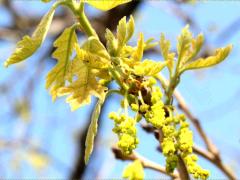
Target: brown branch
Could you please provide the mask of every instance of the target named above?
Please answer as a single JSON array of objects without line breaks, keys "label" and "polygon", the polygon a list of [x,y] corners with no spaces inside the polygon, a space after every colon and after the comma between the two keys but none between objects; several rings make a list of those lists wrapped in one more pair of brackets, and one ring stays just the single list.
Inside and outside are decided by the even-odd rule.
[{"label": "brown branch", "polygon": [[[214,160],[211,160],[211,162],[221,169],[226,176],[230,179],[236,179],[235,175],[223,164],[220,154],[217,148],[208,137],[204,131],[200,123],[199,119],[195,117],[188,107],[184,99],[180,93],[179,91],[175,90],[174,93],[174,95],[178,103],[178,106],[180,110],[182,110],[187,117],[193,124],[201,137],[203,140],[210,154],[211,153],[214,158]],[[167,86],[168,82],[162,75],[160,75],[155,78],[158,78],[160,80],[163,85],[163,86]],[[209,155],[208,157],[210,157]]]},{"label": "brown branch", "polygon": [[214,156],[213,157],[211,160],[211,162],[221,169],[224,174],[230,179],[236,179],[235,175],[223,163],[218,149],[217,148],[211,141],[207,136],[202,127],[199,120],[192,114],[187,105],[184,99],[178,91],[175,91],[174,94],[175,97],[178,102],[178,106],[186,115],[188,119],[190,119],[193,124],[196,128],[198,132],[202,138],[209,152],[210,153]]},{"label": "brown branch", "polygon": [[124,161],[127,160],[133,161],[135,160],[139,160],[142,164],[144,168],[146,168],[150,169],[155,170],[164,174],[170,176],[175,179],[179,179],[180,175],[177,173],[176,172],[171,174],[167,173],[165,167],[162,166],[154,162],[149,160],[146,158],[135,152],[134,152],[130,155],[129,156],[125,156],[121,151],[121,150],[116,147],[114,147],[113,146],[112,151],[114,154],[116,159],[119,159]]},{"label": "brown branch", "polygon": [[230,169],[222,163],[221,159],[216,158],[216,156],[212,153],[201,148],[197,146],[194,146],[193,149],[194,152],[199,155],[203,157],[211,162],[223,172],[224,172],[227,177],[232,180],[233,180],[237,179],[235,175],[233,173],[231,169]]},{"label": "brown branch", "polygon": [[178,105],[179,109],[183,111],[189,120],[191,120],[191,121],[196,128],[198,132],[202,138],[206,146],[209,151],[217,156],[218,156],[219,152],[217,148],[216,147],[207,136],[202,127],[200,123],[199,119],[194,116],[189,109],[184,99],[180,93],[179,91],[175,91],[174,94],[175,97],[178,103]]},{"label": "brown branch", "polygon": [[[194,147],[193,145],[193,152],[199,155],[209,161],[213,164],[223,172],[225,172],[225,173],[229,178],[230,179],[236,179],[236,178],[232,173],[232,172],[228,167],[223,165],[222,163],[215,159],[215,156],[210,152],[200,147],[195,145]],[[160,152],[162,152],[162,150],[160,146],[158,146],[157,149]]]},{"label": "brown branch", "polygon": [[183,180],[190,180],[190,177],[188,173],[186,165],[184,161],[180,155],[178,157],[178,164],[177,168],[179,172],[180,176],[180,179]]}]

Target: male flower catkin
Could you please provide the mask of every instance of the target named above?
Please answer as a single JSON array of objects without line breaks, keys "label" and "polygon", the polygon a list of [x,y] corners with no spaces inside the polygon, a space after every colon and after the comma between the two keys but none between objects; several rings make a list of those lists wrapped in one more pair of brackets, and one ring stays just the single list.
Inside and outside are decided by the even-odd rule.
[{"label": "male flower catkin", "polygon": [[[145,112],[145,119],[156,128],[161,130],[163,135],[161,145],[163,154],[166,158],[166,168],[167,172],[172,173],[177,166],[180,155],[182,157],[187,167],[188,172],[194,176],[194,178],[198,178],[205,179],[209,176],[209,172],[203,169],[198,165],[196,161],[197,161],[196,156],[192,154],[193,139],[193,135],[191,130],[189,129],[189,125],[186,121],[186,119],[184,115],[173,116],[174,110],[168,109],[169,113],[168,117],[166,117],[166,114],[162,100],[162,95],[161,91],[159,87],[155,87],[153,82],[151,87],[152,91],[151,98],[151,106],[146,105],[142,107],[142,111]],[[141,112],[141,106],[140,109]]]},{"label": "male flower catkin", "polygon": [[189,129],[189,125],[186,121],[185,116],[181,115],[177,118],[179,118],[180,125],[178,137],[178,144],[180,153],[186,165],[188,172],[194,176],[194,178],[199,179],[207,179],[209,175],[209,171],[206,170],[201,167],[197,164],[197,159],[198,159],[196,155],[192,154],[193,139],[193,135],[191,130]]},{"label": "male flower catkin", "polygon": [[139,141],[137,137],[136,120],[123,114],[122,113],[119,117],[115,112],[111,112],[110,114],[109,112],[109,118],[115,121],[114,122],[115,127],[113,128],[113,132],[115,132],[118,136],[119,140],[117,144],[124,154],[131,154],[134,149],[136,148]]},{"label": "male flower catkin", "polygon": [[127,166],[124,170],[123,174],[123,178],[128,178],[130,180],[143,180],[144,178],[144,173],[143,169],[142,164],[139,160],[135,160],[135,161]]},{"label": "male flower catkin", "polygon": [[146,112],[145,116],[146,120],[150,123],[155,127],[157,128],[161,128],[163,126],[165,118],[165,112],[163,108],[164,106],[163,102],[161,101],[162,95],[161,91],[159,87],[154,87],[154,91],[152,93],[151,100],[152,106],[151,106],[149,111]]}]

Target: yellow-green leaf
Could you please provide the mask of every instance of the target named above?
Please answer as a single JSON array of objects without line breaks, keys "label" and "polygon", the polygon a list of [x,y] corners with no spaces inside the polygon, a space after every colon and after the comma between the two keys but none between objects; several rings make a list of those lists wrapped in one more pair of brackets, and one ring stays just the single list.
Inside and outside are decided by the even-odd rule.
[{"label": "yellow-green leaf", "polygon": [[76,51],[79,59],[83,61],[86,65],[87,63],[89,67],[97,69],[102,69],[107,68],[110,64],[110,57],[104,46],[102,44],[98,39],[94,37],[90,37],[82,46],[82,48],[80,48],[76,43]]},{"label": "yellow-green leaf", "polygon": [[126,42],[127,32],[127,28],[126,17],[124,16],[119,22],[118,26],[117,27],[117,33],[118,45],[118,49],[120,49],[124,46]]},{"label": "yellow-green leaf", "polygon": [[184,27],[182,31],[180,36],[178,38],[178,42],[177,47],[178,57],[180,61],[180,62],[185,60],[183,58],[187,56],[189,52],[192,40],[192,35],[190,31],[189,32],[189,27],[188,25]]},{"label": "yellow-green leaf", "polygon": [[12,64],[20,62],[26,59],[32,55],[41,45],[45,38],[49,28],[52,21],[55,10],[55,5],[42,19],[40,23],[34,32],[32,36],[33,37],[25,36],[24,36],[22,40],[17,43],[17,46],[15,52],[5,61],[4,66],[7,67]]},{"label": "yellow-green leaf", "polygon": [[135,50],[136,48],[133,47],[128,45],[125,45],[122,50],[121,55],[122,58],[126,58],[130,57]]},{"label": "yellow-green leaf", "polygon": [[106,29],[105,37],[106,41],[106,46],[108,51],[111,56],[115,56],[116,54],[118,43],[117,45],[117,40],[114,36],[112,32],[108,29]]},{"label": "yellow-green leaf", "polygon": [[126,41],[128,41],[133,35],[135,29],[135,25],[134,20],[132,15],[131,15],[129,20],[127,24],[127,34]]},{"label": "yellow-green leaf", "polygon": [[110,62],[106,59],[102,58],[101,57],[96,55],[96,54],[91,53],[85,50],[80,48],[81,47],[76,47],[76,51],[77,53],[78,59],[82,60],[87,65],[91,68],[98,69],[104,69],[108,67],[109,63]]},{"label": "yellow-green leaf", "polygon": [[72,71],[74,75],[75,75],[77,79],[68,86],[66,87],[61,87],[58,91],[58,95],[60,96],[65,95],[69,95],[67,98],[66,102],[70,104],[72,112],[73,111],[84,105],[89,104],[91,101],[91,95],[95,95],[97,97],[101,99],[104,95],[105,87],[101,86],[96,79],[96,73],[89,62],[82,59],[82,55],[81,52],[79,53],[80,48],[77,48],[77,58],[73,60],[72,65]]},{"label": "yellow-green leaf", "polygon": [[108,59],[109,61],[110,57],[104,46],[99,40],[99,39],[93,36],[92,36],[90,37],[89,37],[87,41],[82,45],[82,49],[83,49],[92,54],[94,54],[102,58],[107,59]]},{"label": "yellow-green leaf", "polygon": [[98,101],[95,107],[93,114],[92,114],[90,126],[89,126],[85,143],[85,155],[84,160],[85,158],[85,164],[87,164],[89,160],[91,154],[93,150],[94,144],[94,139],[97,133],[98,124],[98,120],[101,112],[101,108],[104,102],[105,97],[105,95],[103,99],[98,99]]},{"label": "yellow-green leaf", "polygon": [[156,42],[153,42],[154,38],[150,38],[145,42],[144,49],[144,50],[148,50],[158,45],[160,43]]},{"label": "yellow-green leaf", "polygon": [[161,71],[167,64],[168,63],[167,61],[163,62],[158,62],[150,60],[145,60],[142,62],[140,62],[134,66],[134,72],[136,75],[143,76],[151,76],[155,75]]},{"label": "yellow-green leaf", "polygon": [[134,20],[132,16],[131,16],[128,22],[126,22],[126,17],[123,17],[119,22],[117,28],[117,33],[118,47],[118,51],[120,51],[126,44],[132,36],[134,32]]},{"label": "yellow-green leaf", "polygon": [[137,47],[135,51],[133,53],[131,57],[131,58],[134,62],[138,62],[142,60],[144,48],[144,42],[143,35],[141,32],[138,40],[138,42]]},{"label": "yellow-green leaf", "polygon": [[76,35],[74,26],[73,26],[69,28],[66,28],[59,38],[54,42],[54,47],[56,47],[56,49],[53,54],[53,57],[58,60],[57,64],[56,65],[48,74],[46,78],[46,87],[47,89],[51,87],[51,88],[50,92],[54,100],[56,98],[57,94],[57,89],[64,86],[65,85],[65,81],[70,79],[68,75],[70,73],[71,69],[71,63],[70,58],[74,49],[75,42],[76,44],[77,42],[77,37]]},{"label": "yellow-green leaf", "polygon": [[95,72],[96,76],[104,79],[108,79],[109,81],[110,77],[109,74],[107,72],[109,66],[111,61],[110,62],[110,57],[108,53],[102,43],[95,37],[90,37],[82,46],[82,48],[81,48],[77,45],[75,46],[78,58],[79,59],[81,60],[91,68],[94,69],[94,74]]},{"label": "yellow-green leaf", "polygon": [[162,33],[160,37],[160,47],[161,53],[164,58],[164,60],[167,60],[168,58],[168,56],[170,48],[170,41],[168,40],[166,40],[165,35]]},{"label": "yellow-green leaf", "polygon": [[204,38],[203,34],[199,34],[196,38],[197,39],[192,39],[191,46],[192,46],[192,50],[189,57],[188,57],[184,63],[192,60],[192,58],[194,58],[199,52],[200,51],[204,41]]},{"label": "yellow-green leaf", "polygon": [[144,178],[144,171],[141,161],[137,160],[135,160],[135,161],[131,163],[125,168],[122,176],[124,177],[122,178],[126,178],[130,180],[143,180]]},{"label": "yellow-green leaf", "polygon": [[172,73],[174,66],[174,61],[175,53],[170,53],[170,41],[166,40],[165,36],[163,35],[165,34],[161,34],[160,40],[159,45],[160,43],[160,48],[162,56],[163,56],[165,61],[168,61],[167,67],[168,67],[170,73]]},{"label": "yellow-green leaf", "polygon": [[220,48],[216,50],[215,55],[206,58],[202,58],[192,61],[191,61],[184,65],[180,71],[181,72],[188,70],[195,69],[207,68],[208,67],[213,66],[223,61],[229,54],[232,48],[232,45],[230,45],[224,48]]},{"label": "yellow-green leaf", "polygon": [[94,7],[103,11],[107,11],[113,8],[122,4],[124,4],[129,2],[132,0],[83,0],[84,2],[89,4]]}]

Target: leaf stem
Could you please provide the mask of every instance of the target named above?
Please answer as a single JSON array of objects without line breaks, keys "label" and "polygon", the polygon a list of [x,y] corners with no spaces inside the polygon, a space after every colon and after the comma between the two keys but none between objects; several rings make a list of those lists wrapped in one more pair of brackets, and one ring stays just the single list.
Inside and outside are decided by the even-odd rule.
[{"label": "leaf stem", "polygon": [[138,91],[138,95],[141,103],[144,104],[145,104],[143,99],[141,91]]},{"label": "leaf stem", "polygon": [[179,78],[178,74],[174,74],[174,76],[172,77],[168,86],[166,89],[166,98],[165,105],[172,105],[173,101],[173,93],[175,89],[179,83],[180,81],[180,76]]},{"label": "leaf stem", "polygon": [[76,17],[79,23],[80,23],[83,30],[87,35],[87,36],[91,37],[89,36],[94,36],[98,38],[98,36],[96,32],[90,23],[86,15],[85,16],[84,7],[84,2],[80,1],[82,2],[78,3],[74,1],[66,1],[65,0],[64,5],[70,8]]},{"label": "leaf stem", "polygon": [[126,91],[128,91],[129,88],[126,83],[122,82],[120,73],[113,68],[114,67],[109,67],[109,71],[114,80],[116,80],[117,84],[121,87]]},{"label": "leaf stem", "polygon": [[67,1],[65,0],[60,0],[62,1],[58,1],[53,4],[53,8],[55,9],[60,5],[66,5],[67,3]]},{"label": "leaf stem", "polygon": [[160,172],[169,176],[173,178],[174,179],[179,179],[180,177],[179,173],[175,172],[173,173],[169,173],[167,172],[165,167],[163,167],[155,162],[151,161],[148,159],[144,157],[136,152],[133,152],[131,155],[127,156],[122,153],[120,149],[116,147],[112,147],[112,151],[117,159],[124,160],[122,161],[128,160],[132,161],[137,160],[139,160],[142,164],[144,168],[151,169]]},{"label": "leaf stem", "polygon": [[127,99],[128,95],[128,91],[125,91],[124,98],[124,107],[125,115],[128,116],[128,105],[129,107],[128,101],[128,97]]},{"label": "leaf stem", "polygon": [[170,77],[170,81],[168,87],[167,87],[165,92],[166,94],[166,98],[165,105],[172,105],[173,101],[173,93],[178,84],[179,84],[180,80],[179,68],[181,59],[182,58],[178,57],[176,67],[175,65],[175,70],[173,76]]},{"label": "leaf stem", "polygon": [[120,91],[116,89],[112,89],[108,91],[106,95],[106,98],[111,95],[115,93],[121,95],[122,95]]}]

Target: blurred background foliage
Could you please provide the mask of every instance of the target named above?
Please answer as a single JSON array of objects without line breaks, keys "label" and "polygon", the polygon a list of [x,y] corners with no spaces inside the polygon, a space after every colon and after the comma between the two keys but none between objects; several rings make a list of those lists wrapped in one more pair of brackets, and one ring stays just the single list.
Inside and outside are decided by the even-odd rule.
[{"label": "blurred background foliage", "polygon": [[[95,100],[89,105],[74,112],[70,111],[69,105],[65,103],[63,98],[53,103],[50,96],[44,87],[46,74],[57,62],[51,57],[53,41],[60,35],[64,28],[72,24],[74,18],[69,10],[63,8],[59,8],[54,18],[50,31],[44,44],[36,54],[24,62],[6,69],[0,67],[0,148],[0,178],[67,178],[82,179],[120,178],[123,169],[127,162],[119,161],[114,158],[111,148],[116,142],[117,138],[111,131],[114,123],[108,119],[107,113],[118,110],[119,97],[114,95],[107,100],[102,113],[94,152],[87,167],[84,164],[84,142],[89,121]],[[182,28],[188,23],[194,35],[203,32],[205,36],[205,44],[201,55],[206,56],[212,53],[213,49],[232,43],[235,47],[228,59],[216,68],[187,73],[183,77],[179,89],[194,115],[199,118],[200,123],[208,136],[218,148],[225,164],[234,171],[236,175],[240,178],[240,131],[239,120],[240,112],[239,108],[240,86],[239,76],[240,72],[240,30],[240,17],[239,13],[240,1],[203,1],[187,2],[183,0],[170,1],[150,0],[143,1],[137,0],[107,12],[102,12],[87,6],[86,11],[104,44],[104,33],[106,26],[114,31],[120,18],[124,16],[128,16],[133,13],[137,28],[131,44],[135,44],[139,33],[143,32],[146,38],[154,37],[157,42],[162,31],[172,43],[172,49],[175,50],[176,38]],[[37,0],[0,0],[0,58],[3,63],[14,49],[17,41],[25,34],[31,34],[43,15],[50,8],[51,4],[45,4]],[[138,127],[140,142],[138,152],[150,159],[164,165],[164,158],[157,150],[158,142],[142,129]],[[210,179],[227,178],[220,170],[204,159],[200,157],[200,164],[211,171]],[[162,59],[159,52],[159,47],[147,52],[146,57],[158,60]],[[151,170],[146,170],[146,178],[152,178],[166,177]],[[193,126],[195,142],[204,148],[204,144]],[[83,34],[78,32],[80,43],[84,40]]]}]

